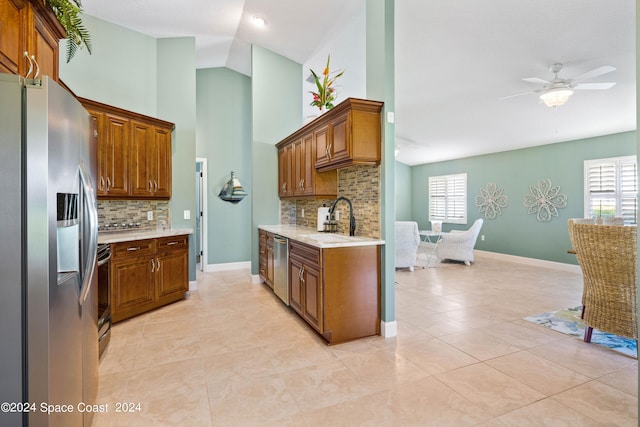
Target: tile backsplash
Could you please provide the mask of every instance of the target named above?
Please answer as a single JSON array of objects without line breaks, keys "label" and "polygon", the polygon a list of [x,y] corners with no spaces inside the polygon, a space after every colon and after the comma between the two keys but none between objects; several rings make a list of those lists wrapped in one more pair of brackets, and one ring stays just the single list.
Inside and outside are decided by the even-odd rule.
[{"label": "tile backsplash", "polygon": [[[338,197],[345,197],[351,200],[356,221],[356,236],[361,236],[375,238],[381,238],[380,167],[358,165],[338,170]],[[281,199],[280,219],[282,224],[295,224],[315,228],[317,224],[317,209],[322,206],[330,206],[335,200],[297,200]],[[339,212],[339,221],[338,233],[349,234],[349,207],[347,202],[339,202],[335,209]],[[305,212],[304,218],[302,214],[303,208]]]},{"label": "tile backsplash", "polygon": [[[163,200],[98,200],[98,221],[100,230],[104,229],[106,225],[113,226],[113,224],[140,224],[139,228],[145,230],[154,230],[160,228],[171,228],[170,208],[170,202]],[[153,220],[147,220],[147,212],[153,211]]]}]

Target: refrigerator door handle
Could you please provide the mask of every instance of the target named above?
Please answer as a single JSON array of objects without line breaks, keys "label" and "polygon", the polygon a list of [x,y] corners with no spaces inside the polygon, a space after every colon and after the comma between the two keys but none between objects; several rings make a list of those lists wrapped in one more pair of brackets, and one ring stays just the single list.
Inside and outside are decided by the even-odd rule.
[{"label": "refrigerator door handle", "polygon": [[[82,201],[86,206],[88,214],[89,230],[89,236],[88,255],[87,263],[84,267],[84,274],[82,278],[82,284],[80,291],[79,304],[82,305],[86,299],[89,292],[95,270],[97,258],[97,208],[94,202],[96,199],[92,184],[83,164],[80,164],[79,172],[80,178],[80,186],[83,193]],[[82,234],[86,233],[86,229],[84,229]]]}]

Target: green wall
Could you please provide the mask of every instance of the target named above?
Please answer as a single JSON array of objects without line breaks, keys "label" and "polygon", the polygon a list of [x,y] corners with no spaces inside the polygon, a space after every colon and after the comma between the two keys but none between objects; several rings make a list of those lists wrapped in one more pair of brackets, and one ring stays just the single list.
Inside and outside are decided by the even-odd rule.
[{"label": "green wall", "polygon": [[257,225],[279,224],[279,201],[277,185],[277,151],[274,145],[300,127],[302,122],[302,111],[301,107],[302,91],[300,81],[302,74],[301,65],[265,49],[254,45],[252,49],[252,145],[252,183],[253,191],[251,195],[252,209],[252,274],[258,274],[258,238]]},{"label": "green wall", "polygon": [[[394,0],[366,0],[366,98],[384,102],[382,126],[383,130],[382,137],[381,186],[381,231],[385,244],[382,248],[381,317],[385,324],[395,322],[395,202],[395,128],[394,124],[385,120],[387,112],[395,112],[394,35]],[[391,326],[391,330],[381,332],[386,335],[395,335],[396,331]]]},{"label": "green wall", "polygon": [[[444,231],[467,228],[476,219],[482,216],[475,204],[475,196],[489,183],[494,183],[508,196],[508,205],[496,219],[486,219],[480,234],[485,236],[485,241],[477,240],[476,249],[558,262],[577,264],[576,257],[566,252],[570,247],[567,225],[568,218],[584,216],[583,177],[583,160],[636,154],[636,131],[504,152],[412,167],[412,219],[418,221],[421,230],[430,228],[428,220],[428,177],[432,176],[467,172],[468,210],[468,224],[464,226],[448,224],[443,225]],[[529,187],[536,185],[543,178],[551,179],[552,185],[560,185],[560,193],[567,195],[568,207],[559,210],[559,215],[548,222],[538,222],[534,214],[528,214],[524,203],[524,196],[529,193]]]},{"label": "green wall", "polygon": [[[171,213],[173,227],[195,228],[195,92],[195,42],[193,38],[176,38],[156,39],[83,14],[83,21],[92,35],[93,52],[90,56],[86,50],[79,51],[69,64],[65,62],[63,46],[60,57],[60,78],[76,95],[175,123],[176,127],[173,136],[172,190]],[[195,257],[190,255],[190,280],[195,280]],[[191,220],[183,220],[183,210],[191,210]],[[195,246],[191,242],[191,253]]]},{"label": "green wall", "polygon": [[[248,261],[251,256],[251,198],[254,192],[252,186],[251,155],[251,78],[226,68],[197,69],[197,134],[196,157],[207,158],[208,189],[207,202],[207,225],[208,257],[207,264],[216,264]],[[224,184],[229,180],[231,171],[235,172],[236,176],[249,196],[237,204],[226,202],[217,197]]]},{"label": "green wall", "polygon": [[412,205],[411,201],[412,195],[411,167],[399,162],[395,162],[395,180],[396,220],[401,221],[408,221],[412,220]]},{"label": "green wall", "polygon": [[[195,56],[195,40],[192,36],[182,38],[163,38],[157,40],[157,116],[175,123],[172,145],[172,197],[170,205],[171,213],[171,223],[173,228],[196,228],[196,192],[194,174],[195,169],[196,89]],[[190,238],[190,280],[195,280],[195,240],[193,234]],[[184,219],[184,210],[190,210],[190,219]]]},{"label": "green wall", "polygon": [[60,55],[60,77],[73,91],[76,95],[150,116],[155,116],[157,107],[157,40],[152,37],[121,27],[88,15],[82,15],[83,23],[91,34],[92,52],[91,56],[86,49],[79,49],[70,62],[66,63],[65,47],[61,44]]}]

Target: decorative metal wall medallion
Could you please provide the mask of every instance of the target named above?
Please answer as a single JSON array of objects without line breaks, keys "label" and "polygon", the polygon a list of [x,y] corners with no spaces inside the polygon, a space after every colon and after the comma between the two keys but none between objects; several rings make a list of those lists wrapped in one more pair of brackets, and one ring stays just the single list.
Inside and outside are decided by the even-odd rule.
[{"label": "decorative metal wall medallion", "polygon": [[563,194],[559,194],[560,190],[560,186],[552,186],[550,179],[541,179],[536,186],[530,186],[530,193],[524,196],[524,204],[528,209],[528,214],[536,214],[537,221],[551,221],[553,216],[558,216],[558,209],[567,207],[567,196]]},{"label": "decorative metal wall medallion", "polygon": [[508,197],[504,193],[504,189],[498,189],[496,183],[488,183],[485,188],[480,189],[480,194],[475,196],[475,204],[481,213],[483,213],[485,218],[490,219],[495,219],[497,215],[502,215],[502,208],[506,208],[508,204]]}]

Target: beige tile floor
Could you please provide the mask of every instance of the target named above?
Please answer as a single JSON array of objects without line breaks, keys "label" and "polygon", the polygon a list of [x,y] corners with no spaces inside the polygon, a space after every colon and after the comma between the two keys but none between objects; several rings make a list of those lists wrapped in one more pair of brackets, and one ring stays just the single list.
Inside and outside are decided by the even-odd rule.
[{"label": "beige tile floor", "polygon": [[[115,325],[110,346],[101,360],[99,402],[109,404],[109,413],[96,415],[93,426],[519,426],[637,426],[638,405],[638,360],[523,321],[526,316],[580,304],[582,276],[574,273],[499,261],[479,254],[474,265],[441,264],[434,268],[396,272],[396,313],[399,336],[392,338],[372,337],[328,348],[294,313],[282,305],[265,286],[252,284],[248,270],[197,274],[198,290],[190,293],[186,300]],[[140,403],[140,411],[115,413],[118,402]]]}]

